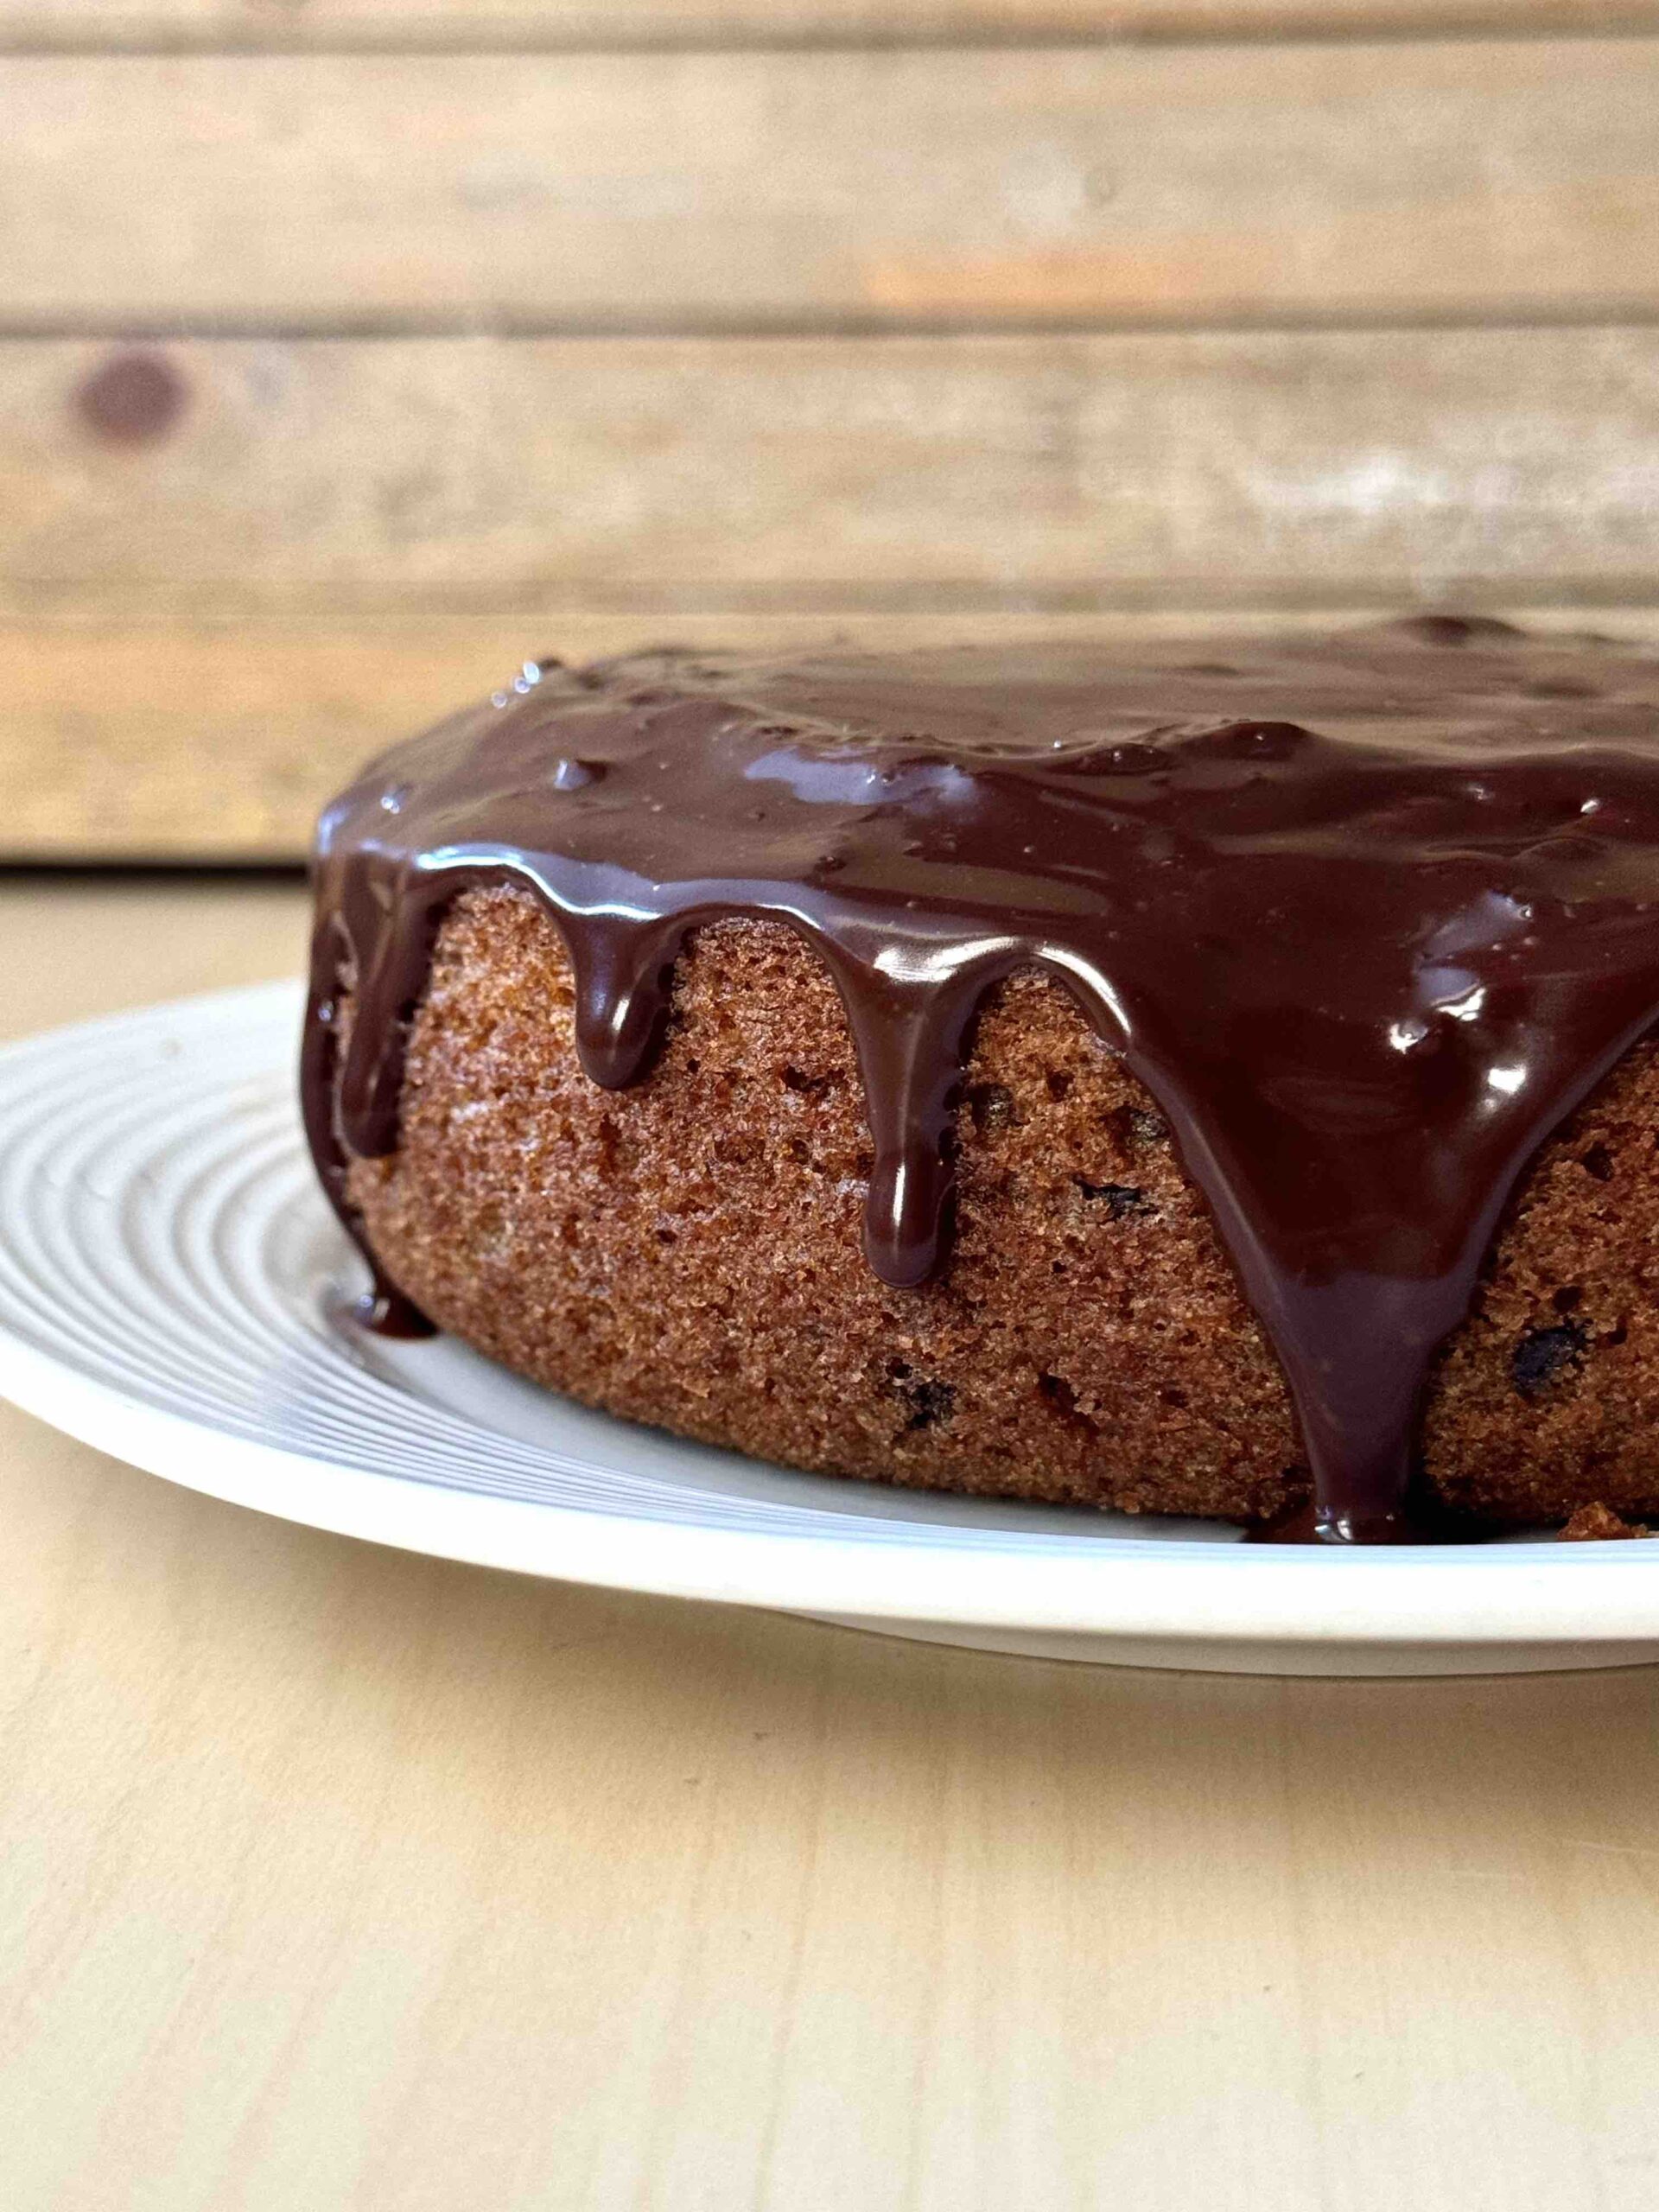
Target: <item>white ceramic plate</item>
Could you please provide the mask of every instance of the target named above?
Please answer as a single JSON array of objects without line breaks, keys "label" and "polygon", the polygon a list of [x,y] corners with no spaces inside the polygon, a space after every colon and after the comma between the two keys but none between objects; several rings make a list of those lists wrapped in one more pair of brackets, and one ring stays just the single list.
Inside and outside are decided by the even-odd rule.
[{"label": "white ceramic plate", "polygon": [[448,1340],[397,1345],[367,1338],[344,1318],[361,1269],[312,1181],[292,1099],[298,988],[280,984],[162,1006],[32,1039],[0,1052],[0,1391],[78,1437],[155,1473],[242,1504],[363,1538],[540,1575],[793,1611],[918,1637],[1077,1659],[1253,1672],[1428,1673],[1611,1664],[1659,1658],[1659,1544],[1512,1544],[1347,1554],[1245,1546],[1216,1526],[933,1497],[792,1473],[595,1414],[535,1389]]}]

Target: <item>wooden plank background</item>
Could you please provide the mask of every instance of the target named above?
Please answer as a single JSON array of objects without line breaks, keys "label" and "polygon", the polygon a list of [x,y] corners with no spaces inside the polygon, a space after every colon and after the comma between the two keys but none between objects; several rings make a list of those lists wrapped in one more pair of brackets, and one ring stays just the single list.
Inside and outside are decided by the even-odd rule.
[{"label": "wooden plank background", "polygon": [[525,652],[687,638],[977,635],[988,622],[1116,625],[1427,603],[1610,610],[1639,628],[1659,594],[1659,6],[1474,7],[1455,0],[781,0],[765,9],[702,0],[0,0],[0,712],[1,857],[283,857],[353,755],[449,705]]},{"label": "wooden plank background", "polygon": [[0,60],[0,109],[9,118],[0,238],[9,327],[104,329],[147,322],[235,328],[680,328],[1362,320],[1659,313],[1659,38],[1195,48],[505,56],[25,57]]},{"label": "wooden plank background", "polygon": [[[111,353],[84,340],[0,342],[0,476],[13,495],[0,512],[0,612],[241,615],[270,607],[532,613],[542,607],[972,607],[1033,597],[1053,607],[1262,604],[1443,594],[1541,598],[1649,595],[1659,493],[1659,327],[1578,330],[1309,334],[1143,334],[1084,339],[192,340]],[[176,413],[146,444],[111,438],[88,417],[111,365],[168,379]]]}]

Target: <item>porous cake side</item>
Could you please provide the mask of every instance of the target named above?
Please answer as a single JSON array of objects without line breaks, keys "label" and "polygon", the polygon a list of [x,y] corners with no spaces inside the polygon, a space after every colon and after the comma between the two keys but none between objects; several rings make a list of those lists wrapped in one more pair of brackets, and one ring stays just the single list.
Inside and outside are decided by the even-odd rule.
[{"label": "porous cake side", "polygon": [[[1297,1504],[1308,1486],[1282,1375],[1151,1100],[1052,981],[1020,974],[986,1004],[966,1069],[958,1126],[957,1237],[942,1275],[918,1291],[888,1288],[869,1270],[860,1242],[870,1151],[860,1082],[839,998],[816,956],[781,925],[732,919],[701,931],[678,963],[664,1047],[645,1079],[621,1092],[597,1088],[577,1065],[569,971],[556,928],[525,894],[496,888],[465,894],[446,917],[409,1049],[397,1152],[352,1164],[349,1184],[372,1249],[394,1280],[436,1323],[530,1377],[620,1414],[807,1469],[929,1487],[1252,1521]],[[1646,1043],[1632,1052],[1535,1164],[1510,1209],[1471,1314],[1440,1359],[1422,1430],[1429,1478],[1448,1501],[1497,1518],[1549,1522],[1593,1500],[1634,1517],[1659,1512],[1658,1066]]]}]

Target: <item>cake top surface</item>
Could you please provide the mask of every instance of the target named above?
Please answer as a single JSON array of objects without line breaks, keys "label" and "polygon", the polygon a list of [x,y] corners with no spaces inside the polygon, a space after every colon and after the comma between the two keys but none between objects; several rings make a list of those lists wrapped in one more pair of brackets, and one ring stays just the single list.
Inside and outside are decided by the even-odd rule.
[{"label": "cake top surface", "polygon": [[616,698],[660,708],[677,701],[713,700],[813,744],[905,743],[969,757],[1020,760],[1050,753],[1077,753],[1171,725],[1296,716],[1390,745],[1558,736],[1565,702],[1594,716],[1651,708],[1659,655],[1586,632],[1529,632],[1491,618],[1425,614],[1333,632],[1162,639],[962,644],[887,654],[835,648],[800,654],[731,654],[663,647],[570,670],[555,659],[538,663],[491,702],[498,713],[525,703],[563,715],[583,696],[601,712]]},{"label": "cake top surface", "polygon": [[357,1019],[341,1086],[340,1129],[359,1153],[395,1144],[399,1027],[418,994],[437,916],[469,883],[513,880],[541,900],[564,935],[576,976],[578,1048],[595,1080],[620,1086],[644,1073],[666,1007],[666,971],[687,929],[728,913],[784,921],[814,943],[839,983],[859,1054],[876,1156],[866,1215],[870,1262],[895,1284],[925,1281],[949,1238],[948,1136],[965,1035],[987,988],[1032,963],[1058,976],[1160,1103],[1287,1373],[1327,1524],[1351,1532],[1395,1525],[1408,1479],[1411,1421],[1435,1348],[1465,1313],[1500,1211],[1530,1154],[1659,1012],[1659,657],[1586,638],[1534,638],[1497,623],[1431,616],[1334,635],[1128,649],[1064,645],[789,659],[661,652],[575,670],[530,663],[509,690],[379,760],[326,812],[319,836],[319,1005],[346,963],[356,978]]},{"label": "cake top surface", "polygon": [[955,647],[888,655],[837,651],[804,656],[728,655],[664,649],[571,669],[555,660],[527,663],[508,689],[391,755],[404,769],[443,778],[462,803],[545,804],[550,830],[566,814],[549,796],[548,758],[578,757],[585,736],[610,769],[661,748],[671,760],[683,798],[711,795],[686,783],[697,769],[690,736],[715,770],[756,777],[749,750],[761,738],[763,756],[842,759],[893,750],[979,768],[1109,769],[1122,747],[1147,742],[1172,753],[1186,739],[1243,721],[1287,722],[1411,760],[1644,737],[1659,727],[1659,657],[1586,634],[1530,634],[1490,619],[1424,616],[1331,634],[1165,642],[1159,646],[1071,643]]}]

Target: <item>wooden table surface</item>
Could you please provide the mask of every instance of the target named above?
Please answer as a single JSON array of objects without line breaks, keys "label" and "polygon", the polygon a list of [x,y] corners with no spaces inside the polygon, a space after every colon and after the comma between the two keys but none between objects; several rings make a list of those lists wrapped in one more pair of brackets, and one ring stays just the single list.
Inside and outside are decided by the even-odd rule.
[{"label": "wooden table surface", "polygon": [[[1349,1684],[1096,1670],[919,1647],[761,1615],[526,1581],[319,1535],[170,1488],[0,1408],[0,2196],[7,2212],[1069,2212],[1077,2206],[1149,2212],[1647,2212],[1659,2196],[1659,1674]],[[289,885],[38,881],[0,881],[0,1027],[8,1029],[295,968],[303,901]]]}]

